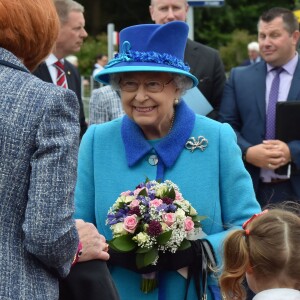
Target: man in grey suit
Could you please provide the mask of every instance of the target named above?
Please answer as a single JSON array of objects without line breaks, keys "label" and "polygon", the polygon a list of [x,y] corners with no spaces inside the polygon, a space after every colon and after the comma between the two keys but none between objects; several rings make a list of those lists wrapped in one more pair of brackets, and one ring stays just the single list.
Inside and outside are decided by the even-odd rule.
[{"label": "man in grey suit", "polygon": [[[239,145],[242,151],[244,162],[252,178],[258,201],[263,206],[270,202],[274,203],[286,200],[300,200],[300,141],[296,140],[286,143],[280,140],[266,136],[267,129],[266,120],[268,116],[269,97],[271,89],[271,84],[278,68],[281,68],[280,79],[278,101],[300,101],[300,66],[299,55],[296,50],[299,37],[299,24],[292,11],[282,8],[273,8],[261,15],[258,24],[258,40],[263,61],[246,67],[238,67],[231,70],[230,77],[225,87],[220,112],[220,121],[230,123],[236,132]],[[274,171],[278,168],[291,163],[291,174],[279,175]]]},{"label": "man in grey suit", "polygon": [[[214,49],[197,42],[188,39],[186,46],[184,58],[191,68],[190,71],[193,75],[197,77],[199,81],[198,88],[212,106],[215,109],[207,115],[211,118],[217,119],[219,107],[226,78],[223,64],[217,51]],[[152,20],[157,24],[164,24],[175,20],[182,21],[186,21],[188,9],[188,5],[186,0],[152,0],[149,9]]]},{"label": "man in grey suit", "polygon": [[55,64],[58,60],[64,65],[64,69],[67,81],[67,87],[75,92],[79,102],[80,112],[79,111],[80,131],[80,138],[84,134],[87,128],[87,125],[85,120],[84,109],[81,93],[81,78],[77,68],[65,59],[64,58],[69,55],[79,51],[85,38],[87,37],[87,33],[84,28],[85,24],[84,14],[84,7],[75,1],[71,0],[53,0],[59,17],[61,26],[60,29],[59,34],[52,52],[43,63],[38,66],[33,75],[35,75],[44,81],[49,82],[56,83],[57,75],[58,73]]},{"label": "man in grey suit", "polygon": [[110,85],[107,85],[93,90],[90,100],[89,109],[89,125],[95,124],[99,124],[107,122],[122,116],[125,114],[123,110],[119,91],[114,90]]}]

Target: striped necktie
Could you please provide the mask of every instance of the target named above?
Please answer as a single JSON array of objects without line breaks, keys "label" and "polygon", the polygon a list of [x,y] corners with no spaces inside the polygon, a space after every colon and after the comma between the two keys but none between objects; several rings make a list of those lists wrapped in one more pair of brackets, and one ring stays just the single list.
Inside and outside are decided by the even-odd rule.
[{"label": "striped necktie", "polygon": [[60,86],[64,88],[67,88],[67,84],[66,77],[64,70],[64,66],[60,61],[56,61],[54,65],[56,67],[57,71],[57,76],[56,83],[59,87]]},{"label": "striped necktie", "polygon": [[274,68],[273,70],[275,71],[275,75],[273,79],[270,91],[266,119],[266,133],[265,138],[268,139],[275,139],[275,127],[276,119],[275,121],[276,115],[276,104],[278,100],[279,91],[280,79],[280,73],[285,69],[281,68]]}]

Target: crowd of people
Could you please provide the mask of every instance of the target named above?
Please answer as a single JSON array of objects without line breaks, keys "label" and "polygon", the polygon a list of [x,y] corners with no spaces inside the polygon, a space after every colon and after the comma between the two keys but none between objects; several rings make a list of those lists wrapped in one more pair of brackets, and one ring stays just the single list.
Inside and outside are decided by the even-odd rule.
[{"label": "crowd of people", "polygon": [[[186,0],[150,0],[149,11],[153,24],[132,25],[121,30],[119,51],[110,61],[101,53],[95,66],[94,79],[103,85],[93,91],[89,106],[90,118],[86,123],[81,95],[80,71],[69,61],[80,48],[88,34],[85,29],[84,6],[72,0],[33,0],[11,1],[0,0],[0,24],[3,28],[0,40],[0,79],[1,83],[0,122],[0,193],[2,201],[0,208],[0,248],[4,254],[0,264],[0,299],[120,300],[144,299],[155,300],[184,299],[231,300],[300,299],[300,277],[297,251],[300,238],[300,140],[281,141],[276,138],[276,102],[300,101],[300,64],[297,49],[299,38],[299,23],[292,11],[278,7],[271,8],[258,17],[258,41],[248,44],[249,61],[231,70],[228,80],[217,50],[189,39],[186,20],[189,7]],[[194,211],[188,210],[195,218],[187,217],[188,226],[176,230],[190,239],[188,245],[170,253],[159,250],[148,265],[145,255],[142,265],[133,249],[120,252],[112,241],[114,234],[124,235],[123,241],[128,247],[128,238],[138,229],[136,221],[142,218],[146,224],[138,244],[159,238],[160,242],[176,241],[175,229],[176,220],[182,218],[185,207],[178,200],[183,195],[191,204]],[[123,223],[107,223],[107,213],[121,194],[122,201],[132,201],[131,189],[144,194],[141,187],[149,180],[170,181],[180,188],[168,192],[161,200],[153,199],[146,205],[136,194],[130,210],[110,217]],[[206,116],[196,114],[183,100],[183,94],[196,87],[214,109]],[[150,222],[145,210],[156,211],[167,223]],[[140,286],[141,279],[157,283],[146,293]],[[195,227],[196,213],[201,216],[201,230]],[[167,239],[162,233],[163,225],[171,235]]]}]

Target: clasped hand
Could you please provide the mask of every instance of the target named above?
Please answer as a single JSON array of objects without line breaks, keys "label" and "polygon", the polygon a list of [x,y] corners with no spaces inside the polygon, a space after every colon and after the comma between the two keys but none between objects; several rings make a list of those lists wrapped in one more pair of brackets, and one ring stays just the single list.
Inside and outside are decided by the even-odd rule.
[{"label": "clasped hand", "polygon": [[257,167],[262,168],[270,169],[274,170],[284,165],[285,165],[291,161],[291,156],[289,148],[287,144],[279,140],[266,140],[262,143],[251,147],[250,146],[247,152],[246,161],[251,164]]}]

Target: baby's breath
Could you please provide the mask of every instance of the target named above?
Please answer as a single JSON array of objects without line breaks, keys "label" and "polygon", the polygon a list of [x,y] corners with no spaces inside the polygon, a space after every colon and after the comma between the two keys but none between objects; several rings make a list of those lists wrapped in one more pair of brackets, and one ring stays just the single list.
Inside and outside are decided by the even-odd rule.
[{"label": "baby's breath", "polygon": [[[186,238],[188,233],[184,225],[188,216],[191,221],[191,211],[195,216],[196,212],[187,199],[184,199],[177,185],[171,181],[167,180],[161,183],[153,180],[142,183],[134,190],[125,192],[120,194],[116,201],[109,210],[106,222],[111,228],[113,233],[113,238],[116,239],[128,234],[132,235],[132,241],[137,244],[134,250],[143,249],[141,253],[145,254],[149,250],[154,249],[158,250],[158,255],[150,264],[156,264],[160,252],[170,252],[175,253]],[[125,221],[130,217],[130,227]],[[171,231],[171,235],[167,233]]]}]

